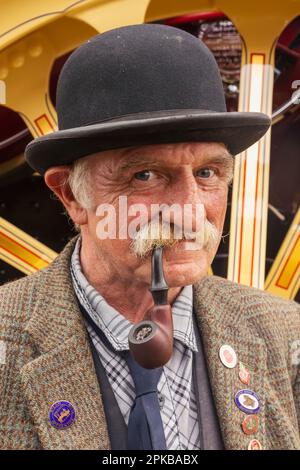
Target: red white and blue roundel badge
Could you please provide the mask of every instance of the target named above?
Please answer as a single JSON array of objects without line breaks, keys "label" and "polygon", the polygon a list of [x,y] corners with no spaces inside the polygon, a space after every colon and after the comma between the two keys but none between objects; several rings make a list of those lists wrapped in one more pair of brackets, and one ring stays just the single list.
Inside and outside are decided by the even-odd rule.
[{"label": "red white and blue roundel badge", "polygon": [[219,355],[220,359],[224,366],[231,369],[235,367],[237,364],[237,356],[235,351],[230,345],[226,344],[225,344],[220,347],[219,351]]},{"label": "red white and blue roundel badge", "polygon": [[75,410],[73,406],[70,402],[66,401],[56,401],[51,407],[49,412],[49,416],[51,425],[58,429],[63,429],[70,426],[75,421],[76,415]]},{"label": "red white and blue roundel badge", "polygon": [[238,392],[235,396],[235,403],[239,409],[245,413],[250,414],[254,414],[258,413],[260,409],[260,405],[259,398],[257,394],[251,390],[247,389],[243,389]]}]

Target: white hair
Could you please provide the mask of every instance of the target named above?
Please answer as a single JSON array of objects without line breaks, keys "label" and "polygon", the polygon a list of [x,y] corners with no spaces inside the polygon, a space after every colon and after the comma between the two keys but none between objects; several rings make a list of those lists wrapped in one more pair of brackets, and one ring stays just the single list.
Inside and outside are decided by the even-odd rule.
[{"label": "white hair", "polygon": [[83,208],[88,209],[92,208],[93,204],[93,200],[91,192],[91,176],[89,162],[90,158],[87,156],[74,161],[71,167],[68,179],[68,183],[73,194],[76,200]]},{"label": "white hair", "polygon": [[[90,155],[76,160],[72,163],[70,171],[67,179],[65,183],[69,185],[75,199],[84,209],[91,209],[93,206],[93,200],[92,191],[90,166],[89,163],[90,159]],[[76,231],[80,232],[80,225],[75,223],[74,224]]]}]

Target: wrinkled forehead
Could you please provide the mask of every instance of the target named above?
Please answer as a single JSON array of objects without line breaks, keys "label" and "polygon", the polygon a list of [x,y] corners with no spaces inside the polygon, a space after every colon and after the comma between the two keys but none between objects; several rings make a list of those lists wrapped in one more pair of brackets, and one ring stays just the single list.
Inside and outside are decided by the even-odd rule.
[{"label": "wrinkled forehead", "polygon": [[151,163],[152,165],[159,166],[178,167],[178,165],[183,165],[190,164],[195,165],[212,162],[223,163],[232,163],[232,156],[223,143],[215,142],[190,142],[186,143],[147,145],[123,148],[97,153],[90,156],[94,165],[105,164],[122,169],[128,169]]}]

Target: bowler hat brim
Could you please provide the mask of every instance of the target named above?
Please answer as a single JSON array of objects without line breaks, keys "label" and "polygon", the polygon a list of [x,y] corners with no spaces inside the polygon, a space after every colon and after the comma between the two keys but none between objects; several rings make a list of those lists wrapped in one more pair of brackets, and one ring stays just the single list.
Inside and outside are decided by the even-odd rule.
[{"label": "bowler hat brim", "polygon": [[196,141],[209,142],[219,142],[225,144],[229,151],[233,156],[238,154],[259,140],[267,131],[271,122],[270,118],[264,113],[247,112],[216,112],[201,110],[179,110],[181,109],[132,114],[75,128],[56,131],[35,139],[28,144],[25,150],[26,160],[33,169],[43,175],[47,169],[53,166],[69,164],[81,157],[107,150],[143,145]]}]

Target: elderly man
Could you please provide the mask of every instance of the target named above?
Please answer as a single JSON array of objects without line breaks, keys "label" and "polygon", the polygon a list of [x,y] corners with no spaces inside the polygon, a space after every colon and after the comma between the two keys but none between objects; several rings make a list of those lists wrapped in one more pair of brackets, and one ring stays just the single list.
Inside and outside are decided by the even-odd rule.
[{"label": "elderly man", "polygon": [[[233,177],[233,157],[257,141],[269,128],[270,118],[260,113],[227,113],[220,76],[213,56],[201,41],[178,29],[155,24],[124,27],[91,38],[69,57],[60,75],[57,92],[58,131],[35,140],[25,149],[29,164],[43,175],[46,183],[59,198],[80,233],[70,241],[52,264],[39,272],[1,287],[0,337],[3,354],[1,367],[0,448],[7,449],[299,449],[300,379],[299,370],[300,310],[297,303],[280,299],[265,292],[206,274],[220,243],[226,210],[228,187]],[[150,208],[155,204],[191,206],[189,226],[195,238],[183,237],[175,241],[162,237],[164,276],[169,288],[167,301],[172,305],[173,352],[168,362],[154,369],[143,369],[128,352],[128,337],[131,327],[142,320],[154,301],[149,290],[151,274],[151,253],[158,241],[148,236],[151,223]],[[115,210],[117,227],[131,222],[134,214],[120,209],[122,196],[128,207],[141,203],[149,215],[133,236],[100,236],[113,217],[104,218],[103,208]],[[173,231],[177,223],[173,214],[169,222]],[[140,239],[145,226],[146,239]],[[200,217],[195,208],[203,208]]]}]

